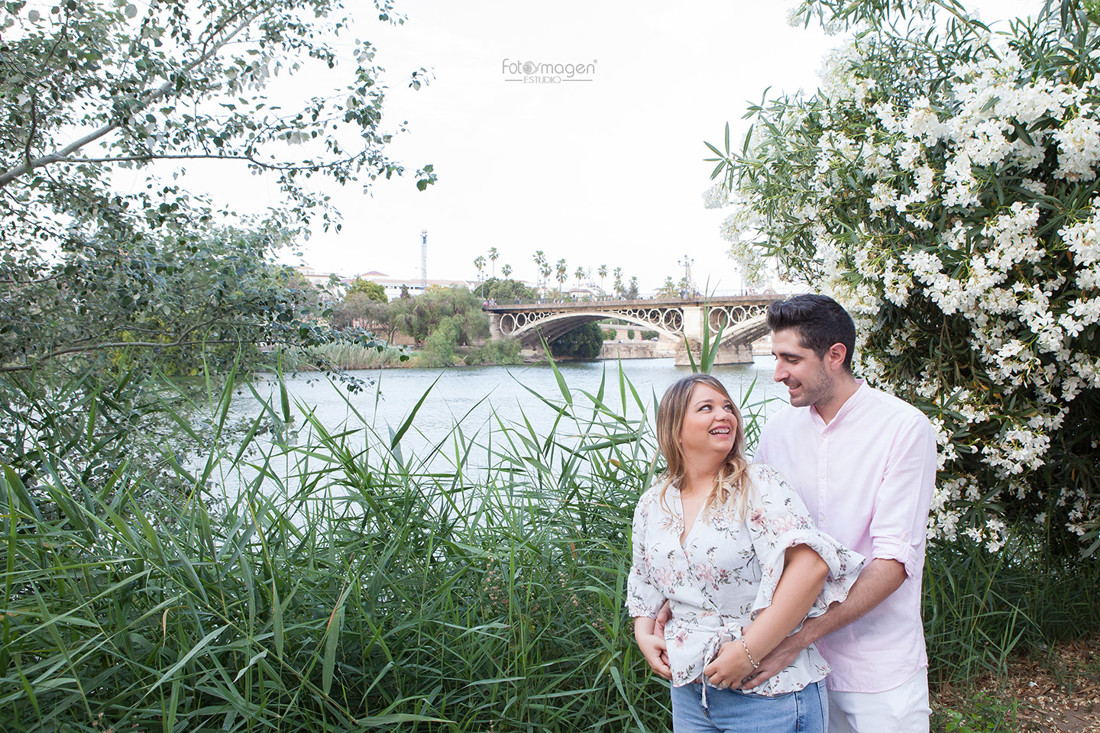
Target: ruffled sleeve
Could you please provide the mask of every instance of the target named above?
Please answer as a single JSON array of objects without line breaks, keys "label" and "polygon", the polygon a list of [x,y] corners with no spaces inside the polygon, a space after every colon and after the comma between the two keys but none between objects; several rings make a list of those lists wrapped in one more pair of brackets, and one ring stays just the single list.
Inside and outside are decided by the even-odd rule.
[{"label": "ruffled sleeve", "polygon": [[823,615],[830,604],[845,600],[864,563],[864,558],[816,528],[802,500],[778,471],[768,466],[757,464],[751,468],[754,484],[747,507],[746,521],[761,568],[761,578],[751,613],[752,617],[771,605],[773,596],[784,568],[786,550],[797,545],[806,545],[815,551],[825,562],[829,570],[822,590],[808,613],[808,618]]},{"label": "ruffled sleeve", "polygon": [[635,510],[632,527],[632,552],[633,560],[627,584],[626,606],[630,616],[655,618],[664,602],[665,597],[654,585],[652,577],[654,568],[647,547],[652,540],[650,536],[651,526],[651,513],[654,509],[654,493],[652,488],[642,496]]}]

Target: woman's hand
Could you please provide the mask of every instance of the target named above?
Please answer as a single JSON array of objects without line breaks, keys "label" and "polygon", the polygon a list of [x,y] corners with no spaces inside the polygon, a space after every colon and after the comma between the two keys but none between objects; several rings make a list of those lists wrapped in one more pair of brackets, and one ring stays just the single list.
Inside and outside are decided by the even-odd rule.
[{"label": "woman's hand", "polygon": [[722,645],[717,656],[704,669],[704,674],[707,678],[708,683],[717,688],[740,688],[743,680],[753,674],[754,668],[740,640],[736,640]]},{"label": "woman's hand", "polygon": [[666,680],[671,680],[671,671],[668,660],[665,640],[663,634],[657,634],[654,629],[655,625],[654,619],[638,616],[635,620],[635,640],[654,673]]}]

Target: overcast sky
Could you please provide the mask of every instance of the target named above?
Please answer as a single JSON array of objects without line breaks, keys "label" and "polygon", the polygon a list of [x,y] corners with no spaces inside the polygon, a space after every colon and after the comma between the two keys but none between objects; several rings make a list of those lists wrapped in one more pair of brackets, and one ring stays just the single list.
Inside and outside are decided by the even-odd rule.
[{"label": "overcast sky", "polygon": [[[554,2],[399,0],[408,22],[396,29],[364,17],[356,31],[379,46],[378,59],[390,72],[386,127],[407,120],[409,131],[396,139],[388,152],[413,170],[430,161],[440,181],[421,194],[411,178],[378,183],[369,198],[355,185],[331,193],[345,217],[341,234],[316,234],[305,247],[305,261],[316,269],[350,275],[376,270],[397,278],[420,276],[420,231],[428,230],[428,278],[474,279],[474,259],[497,247],[496,272],[509,263],[516,278],[535,280],[534,252],[541,249],[552,263],[565,258],[571,279],[576,268],[621,267],[626,277],[636,275],[643,291],[655,290],[669,274],[678,280],[688,259],[698,284],[722,291],[739,288],[739,277],[717,232],[724,213],[703,208],[701,194],[710,185],[705,140],[719,145],[727,120],[738,140],[747,127],[743,112],[771,86],[772,93],[815,89],[823,55],[842,40],[786,23],[790,2],[655,1],[560,0]],[[512,81],[509,63],[586,64],[586,81],[532,84]],[[1042,0],[984,0],[978,3],[986,21],[1040,8]],[[406,88],[407,73],[423,65],[435,78],[417,93]],[[264,183],[252,178],[255,195],[264,198]]]}]

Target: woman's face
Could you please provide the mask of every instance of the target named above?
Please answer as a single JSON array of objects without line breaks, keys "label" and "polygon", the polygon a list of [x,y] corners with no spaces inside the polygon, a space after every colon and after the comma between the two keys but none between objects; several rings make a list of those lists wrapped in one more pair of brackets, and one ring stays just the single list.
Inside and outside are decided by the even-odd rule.
[{"label": "woman's face", "polygon": [[692,462],[709,457],[720,460],[726,457],[734,446],[736,431],[738,427],[733,404],[721,392],[706,384],[697,384],[692,390],[681,426],[679,437],[680,447],[687,461]]}]

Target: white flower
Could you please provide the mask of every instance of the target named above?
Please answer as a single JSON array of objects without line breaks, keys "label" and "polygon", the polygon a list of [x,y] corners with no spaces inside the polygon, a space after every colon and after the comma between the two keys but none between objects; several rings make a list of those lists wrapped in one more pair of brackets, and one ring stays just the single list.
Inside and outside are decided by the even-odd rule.
[{"label": "white flower", "polygon": [[724,183],[718,183],[705,190],[703,194],[704,208],[711,209],[721,208],[729,203],[729,192]]},{"label": "white flower", "polygon": [[1073,181],[1092,181],[1096,176],[1094,168],[1100,160],[1100,123],[1094,120],[1082,117],[1077,117],[1066,122],[1060,130],[1053,134],[1060,147],[1059,167],[1055,173],[1055,177]]}]

